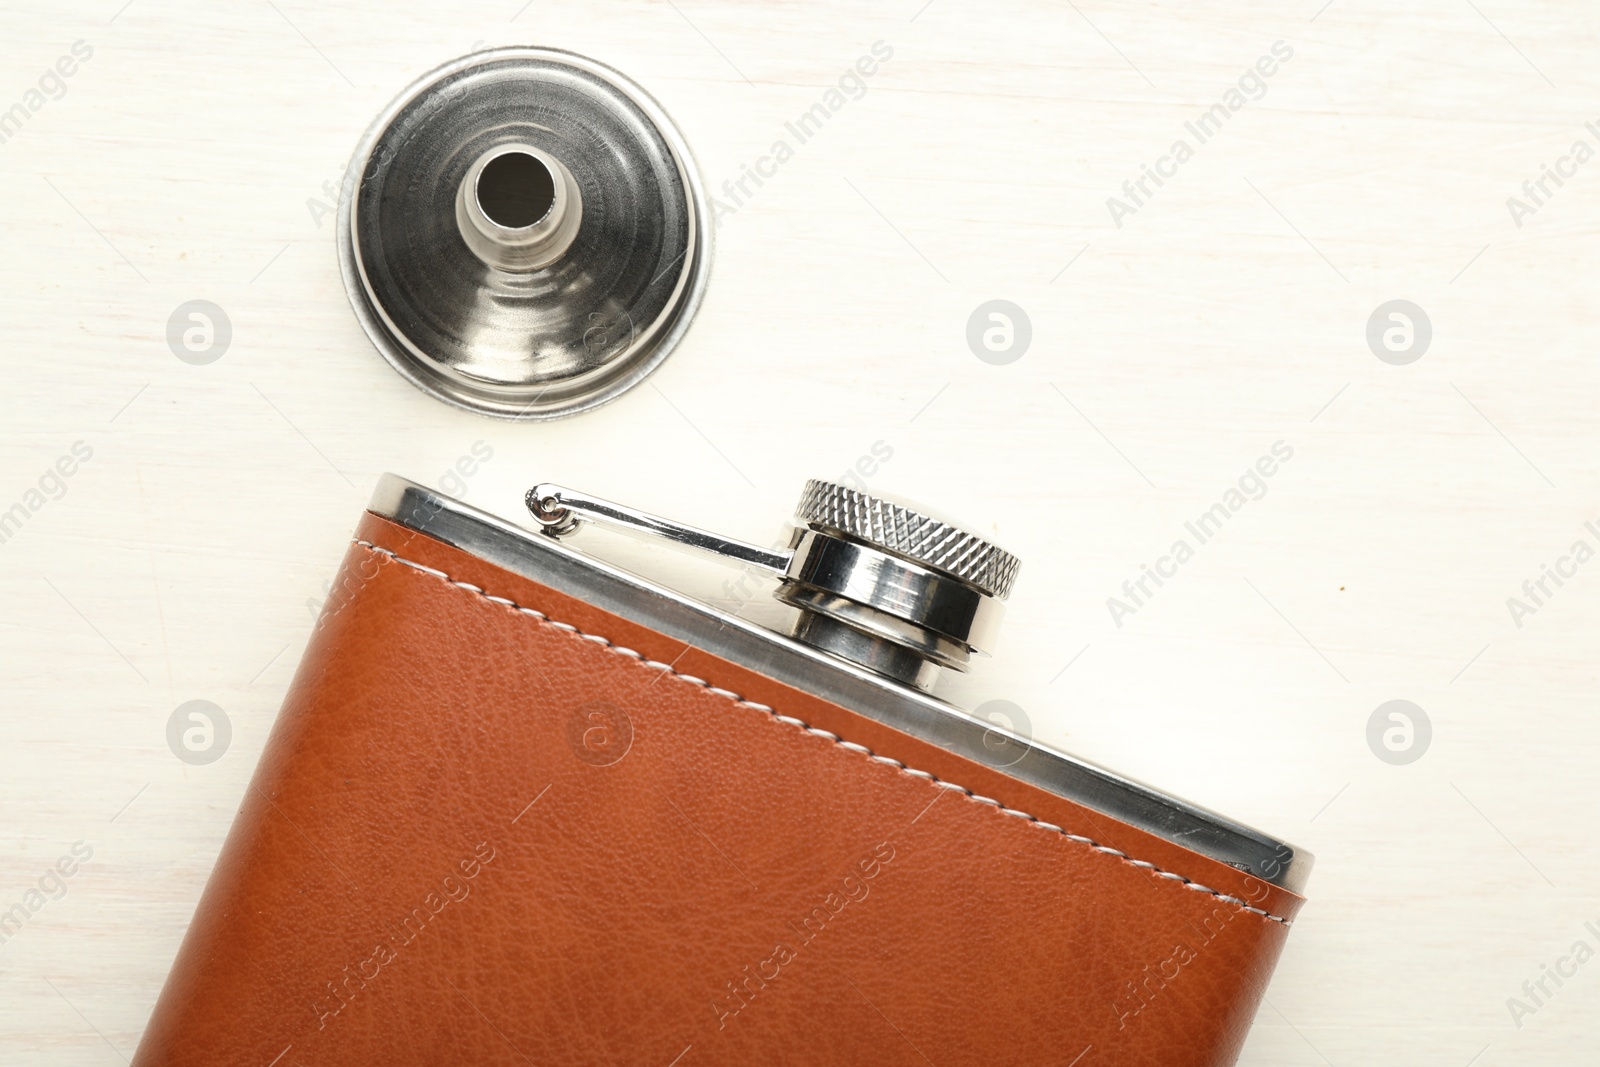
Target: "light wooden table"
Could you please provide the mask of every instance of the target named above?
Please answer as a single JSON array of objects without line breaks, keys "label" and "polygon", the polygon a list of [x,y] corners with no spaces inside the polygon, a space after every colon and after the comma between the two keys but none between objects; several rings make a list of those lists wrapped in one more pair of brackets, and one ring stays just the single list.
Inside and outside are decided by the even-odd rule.
[{"label": "light wooden table", "polygon": [[[1600,150],[1596,14],[1583,6],[1451,0],[1401,11],[1367,0],[1149,5],[1120,2],[532,3],[405,4],[34,0],[6,12],[0,113],[5,377],[0,394],[0,508],[26,511],[1,546],[0,910],[22,902],[77,841],[92,853],[0,948],[0,1062],[109,1065],[131,1055],[309,632],[314,608],[380,471],[435,483],[481,440],[494,454],[466,486],[467,500],[511,515],[533,480],[552,479],[766,543],[807,475],[838,475],[878,445],[893,452],[870,482],[976,522],[1027,561],[999,654],[945,689],[956,702],[1015,701],[1039,737],[1299,842],[1319,856],[1304,910],[1242,1060],[1265,1065],[1594,1063],[1600,962],[1588,962],[1520,1020],[1507,1005],[1582,940],[1600,950],[1600,852],[1595,829],[1600,562],[1561,564],[1577,540],[1600,550],[1597,292],[1600,162],[1561,162],[1577,140]],[[407,81],[451,56],[503,42],[563,46],[617,65],[655,92],[690,137],[706,180],[726,200],[709,297],[687,342],[651,382],[603,411],[561,424],[506,425],[446,409],[394,376],[359,332],[338,280],[327,195],[366,123]],[[893,57],[751,197],[721,193],[879,40]],[[165,742],[169,715],[195,698],[225,709],[231,748],[211,765],[180,763]],[[196,298],[224,308],[233,337],[217,362],[191,366],[168,349],[168,316]],[[1025,309],[1033,339],[1019,360],[994,366],[968,348],[968,316],[994,298]],[[1397,698],[1424,708],[1433,736],[1420,760],[1391,766],[1368,748],[1368,719]],[[1396,366],[1368,348],[1368,317],[1392,299],[1424,308],[1432,341],[1420,360]],[[1186,529],[1280,441],[1293,453],[1203,546]],[[1183,537],[1195,551],[1129,615],[1106,604]],[[1506,604],[1549,564],[1572,573],[1518,620]],[[1549,165],[1568,172],[1534,202],[1521,190]],[[1146,165],[1170,175],[1129,198]]]}]

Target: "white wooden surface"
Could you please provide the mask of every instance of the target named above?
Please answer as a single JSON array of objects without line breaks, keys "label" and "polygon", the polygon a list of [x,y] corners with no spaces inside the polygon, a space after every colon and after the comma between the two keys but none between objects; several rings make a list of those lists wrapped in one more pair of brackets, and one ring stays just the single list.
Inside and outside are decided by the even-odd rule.
[{"label": "white wooden surface", "polygon": [[[0,399],[0,510],[12,507],[80,440],[94,455],[1,547],[0,910],[20,902],[75,841],[94,856],[0,948],[0,1062],[104,1065],[131,1055],[309,632],[314,607],[378,473],[390,469],[433,484],[480,440],[493,449],[465,498],[510,515],[532,479],[554,479],[765,543],[806,476],[839,474],[881,440],[894,452],[870,482],[982,523],[1027,561],[999,655],[947,689],[961,703],[1007,698],[1027,710],[1035,735],[1300,842],[1319,856],[1305,908],[1245,1052],[1246,1065],[1594,1063],[1600,963],[1587,963],[1518,1027],[1506,1003],[1600,924],[1595,644],[1600,637],[1600,563],[1583,567],[1517,628],[1505,603],[1600,519],[1596,297],[1600,161],[1581,168],[1519,229],[1505,203],[1600,119],[1595,10],[1579,4],[1446,0],[1401,11],[1373,0],[1145,5],[1120,0],[735,4],[712,0],[427,4],[32,0],[5,12],[0,108],[19,101],[78,39],[94,53],[0,148],[0,299],[7,343]],[[446,409],[388,371],[360,333],[338,282],[330,221],[315,209],[371,115],[434,63],[485,45],[540,42],[614,63],[651,89],[682,124],[711,186],[735,178],[880,39],[894,57],[718,231],[712,289],[689,340],[652,382],[599,413],[552,425],[506,425]],[[1280,440],[1295,456],[1143,609],[1116,627],[1105,603]],[[1294,57],[1120,229],[1105,206],[1279,40]],[[1380,362],[1364,340],[1368,315],[1396,297],[1420,303],[1434,324],[1431,349],[1408,367]],[[993,297],[1017,302],[1032,318],[1032,347],[1006,367],[980,362],[964,341],[968,314]],[[231,347],[212,365],[181,363],[164,338],[172,309],[191,298],[215,301],[233,323]],[[220,762],[190,767],[166,747],[167,717],[191,698],[225,708],[234,737]],[[1391,698],[1419,703],[1435,733],[1421,760],[1391,767],[1367,748],[1367,718]]]}]

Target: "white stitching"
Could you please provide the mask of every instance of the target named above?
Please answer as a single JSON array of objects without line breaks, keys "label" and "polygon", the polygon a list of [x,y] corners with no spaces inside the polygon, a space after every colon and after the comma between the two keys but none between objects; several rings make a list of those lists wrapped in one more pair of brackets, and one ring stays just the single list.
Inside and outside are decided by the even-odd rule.
[{"label": "white stitching", "polygon": [[1187,888],[1208,894],[1223,902],[1287,927],[1294,921],[1250,905],[1243,900],[1158,867],[1149,861],[1136,860],[1121,851],[1039,819],[1031,814],[1007,807],[997,800],[979,795],[965,787],[942,780],[930,772],[912,768],[890,757],[880,755],[857,743],[846,741],[829,731],[811,726],[802,720],[778,713],[769,706],[744,699],[731,691],[713,686],[707,681],[677,671],[669,664],[646,659],[638,652],[618,645],[601,635],[587,633],[570,624],[554,620],[544,613],[489,594],[477,586],[454,580],[443,572],[400,556],[394,551],[361,539],[355,539],[354,543],[495,604],[506,606],[560,630],[603,646],[611,651],[728,699],[734,704],[767,714],[775,722],[792,726],[829,741],[842,749],[864,754],[874,761],[890,765],[903,774],[924,779],[938,786],[963,794],[971,800],[994,808],[1000,813],[1020,818],[1073,842],[1089,846],[1091,850],[1117,857],[1130,866],[1148,871],[1155,876],[1179,882]]}]

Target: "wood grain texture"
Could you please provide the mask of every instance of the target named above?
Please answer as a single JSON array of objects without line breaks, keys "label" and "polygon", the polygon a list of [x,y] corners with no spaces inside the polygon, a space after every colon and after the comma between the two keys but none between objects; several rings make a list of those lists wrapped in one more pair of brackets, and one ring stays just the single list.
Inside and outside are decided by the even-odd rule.
[{"label": "wood grain texture", "polygon": [[[1583,142],[1600,150],[1596,13],[1578,5],[1447,2],[1404,11],[1364,0],[1288,4],[974,3],[484,3],[106,2],[9,5],[1,41],[0,111],[22,105],[0,145],[0,307],[8,342],[0,409],[0,514],[20,503],[28,517],[1,545],[0,907],[41,904],[0,946],[0,1062],[103,1065],[130,1055],[262,745],[329,579],[379,472],[435,483],[481,440],[494,454],[466,483],[465,499],[511,516],[531,482],[552,479],[766,544],[808,477],[842,474],[879,442],[893,452],[868,482],[962,516],[1025,560],[998,654],[944,689],[959,704],[1013,700],[1041,738],[1296,841],[1319,856],[1305,908],[1241,1062],[1247,1065],[1592,1063],[1600,963],[1524,993],[1599,924],[1594,647],[1600,632],[1600,563],[1586,563],[1530,601],[1522,589],[1600,528],[1596,275],[1600,161],[1569,165],[1518,227],[1506,202]],[[685,345],[648,384],[599,412],[555,425],[508,425],[450,410],[406,385],[374,354],[344,301],[325,201],[361,131],[396,91],[434,64],[477,47],[514,42],[561,46],[610,62],[646,85],[678,120],[723,202],[709,296]],[[894,56],[751,196],[724,193],[879,40]],[[1405,367],[1378,360],[1365,340],[1373,309],[1395,298],[1420,304],[1433,324],[1430,349]],[[1368,718],[1394,698],[1426,709],[1433,743],[1416,763],[1392,767],[1367,748]],[[167,719],[194,698],[225,709],[232,745],[217,763],[189,766],[167,749]],[[225,309],[233,339],[220,361],[190,366],[167,348],[168,316],[195,298]],[[991,298],[1025,308],[1033,340],[1020,360],[995,367],[967,347],[968,316]],[[1206,544],[1185,531],[1281,440],[1294,453]],[[1281,40],[1293,53],[1204,144],[1188,130]],[[1118,627],[1106,602],[1184,538],[1195,552]],[[1106,203],[1183,138],[1194,152],[1117,227]],[[93,454],[60,483],[46,473],[79,442]],[[69,878],[46,875],[81,840],[94,852]],[[69,76],[46,75],[80,40],[94,50]],[[1511,596],[1538,609],[1514,621]],[[684,571],[714,594],[722,579]],[[1514,1021],[1509,997],[1537,1009]]]}]

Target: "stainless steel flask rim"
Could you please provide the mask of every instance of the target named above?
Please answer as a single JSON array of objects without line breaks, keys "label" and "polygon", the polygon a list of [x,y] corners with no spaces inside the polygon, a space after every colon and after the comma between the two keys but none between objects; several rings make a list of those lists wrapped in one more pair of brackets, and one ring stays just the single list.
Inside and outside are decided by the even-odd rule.
[{"label": "stainless steel flask rim", "polygon": [[[509,419],[550,419],[573,415],[611,401],[646,379],[681,342],[705,294],[710,258],[709,200],[685,138],[662,107],[638,84],[607,65],[568,51],[535,46],[489,49],[443,64],[411,84],[377,116],[355,149],[340,195],[337,241],[343,284],[359,322],[383,358],[411,383],[439,399],[466,410]],[[362,192],[390,161],[373,155],[396,122],[420,104],[443,107],[467,94],[455,91],[461,77],[514,68],[517,63],[546,77],[570,71],[572,80],[562,88],[604,115],[609,91],[638,114],[611,113],[657,139],[670,160],[670,181],[654,186],[671,211],[681,212],[686,225],[676,257],[663,253],[640,293],[651,297],[643,315],[633,315],[628,292],[607,292],[606,277],[623,257],[648,253],[625,242],[611,241],[595,269],[588,263],[555,263],[546,274],[508,274],[504,264],[484,262],[485,283],[439,294],[440,304],[474,316],[469,329],[450,337],[466,354],[464,370],[446,353],[419,343],[396,320],[410,316],[432,327],[438,309],[413,308],[374,281],[374,272],[385,266],[363,258],[363,236],[371,238],[371,221],[364,222]],[[530,356],[526,374],[474,375],[471,346],[477,336],[507,327],[507,308],[536,298],[574,319],[567,351],[545,349]],[[616,144],[591,144],[594,158],[553,160],[596,173],[628,163]],[[471,242],[456,227],[456,188],[450,188],[450,255],[461,257]],[[579,240],[569,259],[581,253],[594,256],[600,236]],[[612,197],[613,210],[649,211],[623,197]],[[485,129],[428,131],[438,136],[486,135]],[[587,285],[590,304],[560,304]],[[518,140],[514,129],[489,148]],[[589,223],[592,205],[583,205],[584,224]],[[478,171],[485,160],[475,156]]]}]

